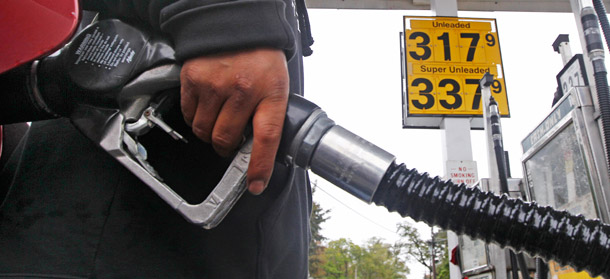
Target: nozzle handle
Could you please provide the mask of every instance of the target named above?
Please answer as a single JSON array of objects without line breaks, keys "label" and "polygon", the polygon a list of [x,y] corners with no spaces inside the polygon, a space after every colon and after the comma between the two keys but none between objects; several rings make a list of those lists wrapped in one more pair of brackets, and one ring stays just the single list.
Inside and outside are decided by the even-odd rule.
[{"label": "nozzle handle", "polygon": [[[146,153],[144,146],[139,145],[135,148],[129,149],[130,145],[139,144],[126,128],[137,114],[141,114],[150,103],[156,93],[164,89],[178,88],[180,67],[176,65],[164,65],[145,72],[133,81],[126,85],[123,90],[118,96],[132,96],[128,98],[122,98],[121,109],[111,109],[88,105],[77,105],[71,116],[72,123],[88,137],[102,148],[148,186],[167,203],[190,222],[206,229],[213,228],[218,225],[245,191],[246,187],[246,174],[252,146],[252,138],[246,140],[237,153],[220,181],[204,201],[198,204],[190,204],[161,179],[150,165],[146,161]],[[133,150],[145,150],[135,155]]]}]

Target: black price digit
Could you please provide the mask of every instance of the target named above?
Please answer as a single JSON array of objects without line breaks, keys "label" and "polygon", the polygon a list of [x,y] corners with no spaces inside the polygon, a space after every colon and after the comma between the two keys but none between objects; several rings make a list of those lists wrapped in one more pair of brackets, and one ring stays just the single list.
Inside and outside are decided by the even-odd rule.
[{"label": "black price digit", "polygon": [[411,85],[415,87],[420,86],[418,85],[422,84],[426,85],[424,89],[419,91],[419,94],[426,97],[426,102],[423,104],[418,101],[420,100],[413,100],[412,102],[415,107],[419,109],[429,109],[433,107],[435,101],[434,96],[431,95],[432,89],[433,91],[433,86],[431,82],[427,79],[423,78],[418,78],[414,80],[413,81]]},{"label": "black price digit", "polygon": [[443,41],[444,51],[444,60],[446,61],[450,61],[451,59],[451,53],[450,46],[449,33],[445,32],[440,36],[436,38]]},{"label": "black price digit", "polygon": [[502,85],[500,81],[498,80],[494,80],[492,83],[491,88],[492,86],[492,92],[495,93],[501,93],[502,91]]},{"label": "black price digit", "polygon": [[[438,85],[439,88],[447,88],[446,95],[452,97],[453,100],[449,99],[439,99],[439,103],[444,109],[451,110],[458,109],[464,104],[464,100],[460,93],[462,89],[459,82],[451,78],[447,78],[440,81]],[[434,105],[436,100],[432,93],[433,89],[433,85],[431,81],[426,78],[418,78],[411,81],[411,86],[416,87],[424,85],[423,89],[419,90],[418,94],[427,98],[424,103],[414,99],[412,101],[413,106],[419,109],[431,109]],[[471,106],[473,111],[480,109],[482,101],[482,90],[478,79],[465,79],[465,85],[477,85],[474,97]],[[491,85],[491,92],[496,93],[501,93],[503,89],[502,84],[499,80],[494,80]]]},{"label": "black price digit", "polygon": [[461,87],[460,89],[460,84],[456,81],[452,79],[444,79],[439,82],[439,87],[445,87],[449,84],[452,88],[452,90],[446,92],[447,94],[448,95],[453,97],[455,102],[451,103],[450,103],[445,100],[440,100],[440,105],[446,109],[455,109],[459,108],[462,104],[462,99],[460,95],[459,94]]},{"label": "black price digit", "polygon": [[477,90],[476,88],[475,94],[473,99],[472,108],[473,110],[477,110],[480,108],[481,104],[481,91],[480,80],[478,79],[466,79],[465,82],[466,84],[477,85]]},{"label": "black price digit", "polygon": [[421,55],[416,51],[410,51],[409,53],[412,58],[416,60],[426,60],[430,58],[431,54],[431,50],[429,46],[427,45],[430,43],[430,39],[428,35],[426,33],[422,32],[413,32],[409,37],[410,40],[416,40],[417,38],[421,38],[421,42],[419,42],[415,45],[419,48],[423,49],[423,54]]},{"label": "black price digit", "polygon": [[577,72],[573,74],[573,76],[576,81],[576,86],[580,86],[582,85],[581,82],[580,76],[578,72]]},{"label": "black price digit", "polygon": [[492,47],[496,45],[496,41],[495,36],[494,36],[491,34],[486,34],[485,37],[488,46]]},{"label": "black price digit", "polygon": [[471,39],[471,40],[467,55],[467,61],[470,62],[474,60],[474,58],[476,50],[480,37],[479,33],[461,33],[460,36],[462,38],[467,38]]}]

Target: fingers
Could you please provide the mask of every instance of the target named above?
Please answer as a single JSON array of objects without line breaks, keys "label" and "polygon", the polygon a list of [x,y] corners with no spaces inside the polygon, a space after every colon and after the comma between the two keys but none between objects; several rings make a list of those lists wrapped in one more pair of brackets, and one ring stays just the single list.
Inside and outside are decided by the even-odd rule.
[{"label": "fingers", "polygon": [[289,80],[284,52],[273,49],[255,49],[251,50],[201,57],[184,62],[181,74],[181,103],[183,115],[187,124],[191,125],[194,134],[202,140],[211,144],[219,155],[228,156],[238,147],[242,140],[245,127],[251,119],[253,123],[253,148],[247,176],[250,193],[260,194],[266,186],[270,178],[280,140],[288,97]]},{"label": "fingers", "polygon": [[242,143],[244,135],[244,130],[249,121],[258,101],[253,98],[249,92],[238,90],[236,92],[232,93],[230,97],[223,105],[221,110],[218,114],[212,133],[212,144],[216,152],[220,155],[225,157],[231,155],[236,148]]},{"label": "fingers", "polygon": [[278,94],[273,97],[266,99],[259,104],[253,120],[253,126],[254,134],[251,158],[247,174],[248,185],[248,189],[251,193],[256,195],[262,193],[268,183],[272,173],[276,155],[280,142],[285,115],[288,96],[287,94]]},{"label": "fingers", "polygon": [[202,58],[187,61],[183,66],[181,73],[181,107],[184,119],[187,124],[192,127],[193,133],[204,142],[211,143],[212,130],[218,113],[224,101],[222,96],[217,93],[222,90],[219,85],[211,82],[220,78],[213,77],[212,68],[201,66],[209,64],[208,59]]}]

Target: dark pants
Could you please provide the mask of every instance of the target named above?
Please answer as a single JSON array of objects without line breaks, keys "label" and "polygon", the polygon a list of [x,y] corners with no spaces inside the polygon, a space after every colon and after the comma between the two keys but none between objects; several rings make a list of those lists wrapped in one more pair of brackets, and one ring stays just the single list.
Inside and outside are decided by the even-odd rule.
[{"label": "dark pants", "polygon": [[[24,150],[22,154],[15,154],[8,163],[14,174],[2,173],[3,181],[10,181],[10,190],[5,202],[0,209],[0,277],[18,278],[28,276],[64,278],[305,278],[307,271],[308,218],[310,210],[310,199],[306,173],[301,169],[291,170],[277,164],[270,187],[260,196],[244,195],[222,223],[214,230],[205,230],[188,223],[134,176],[107,154],[82,135],[65,119],[35,122],[23,142]],[[172,140],[162,132],[155,132],[142,141],[149,150],[151,163],[163,166],[157,169],[168,184],[175,186],[178,193],[192,202],[202,201],[222,174],[226,160],[217,157],[209,146],[200,143],[194,150]]]}]

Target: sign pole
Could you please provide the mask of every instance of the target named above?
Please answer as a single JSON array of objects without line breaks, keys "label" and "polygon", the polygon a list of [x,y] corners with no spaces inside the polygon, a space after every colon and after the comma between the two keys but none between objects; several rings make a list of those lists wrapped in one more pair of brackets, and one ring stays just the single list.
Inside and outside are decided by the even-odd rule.
[{"label": "sign pole", "polygon": [[[510,116],[504,80],[497,27],[495,19],[485,18],[457,18],[457,0],[431,0],[431,10],[434,16],[404,16],[405,31],[402,36],[403,77],[402,81],[403,97],[403,128],[433,128],[441,130],[444,177],[458,184],[474,185],[478,180],[477,166],[473,159],[471,129],[483,129],[482,89],[479,82],[484,73],[490,73],[497,77],[490,84],[502,116]],[[490,268],[486,261],[481,262],[478,258],[468,262],[468,268],[464,266],[450,265],[450,279],[463,279],[460,268],[469,269],[469,275],[475,274],[481,277],[491,277],[492,273],[480,273],[478,268]],[[451,252],[460,245],[461,238],[449,231],[448,236],[448,245]],[[470,251],[469,256],[479,255],[481,252]],[[505,279],[500,276],[494,279]],[[482,250],[486,247],[478,245]]]},{"label": "sign pole", "polygon": [[[443,149],[444,173],[445,177],[449,177],[449,171],[448,166],[451,161],[465,161],[472,162],[473,160],[470,127],[470,118],[457,118],[445,117],[441,122],[441,131]],[[436,16],[450,16],[457,17],[457,0],[431,0],[431,9]],[[449,251],[459,245],[459,241],[458,236],[449,230],[447,234],[448,242],[448,247]],[[450,263],[450,279],[461,279],[462,275],[459,267]]]}]

